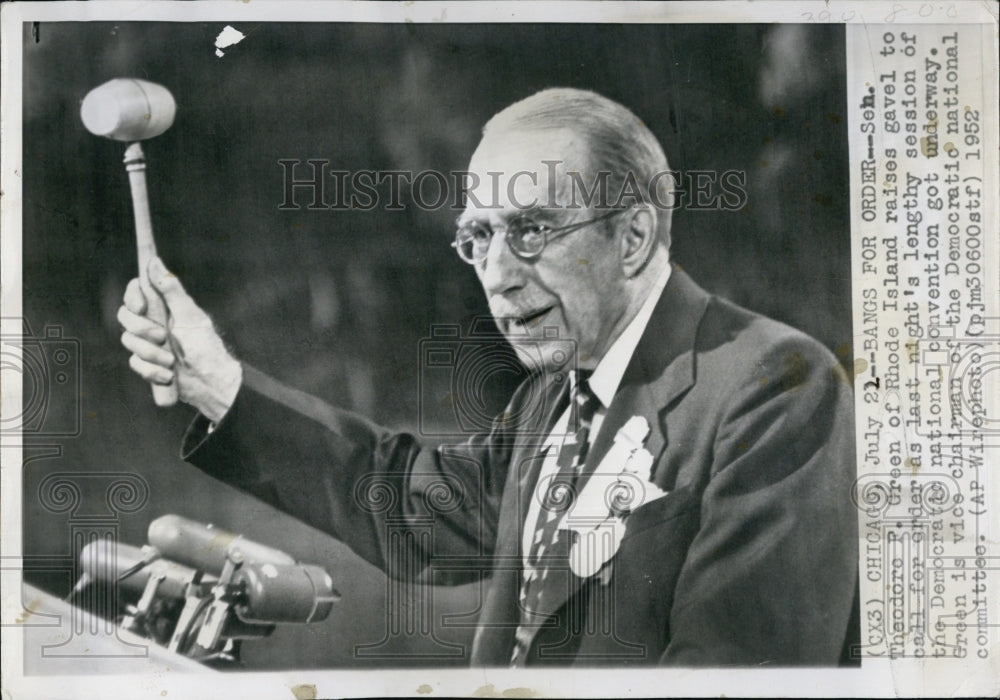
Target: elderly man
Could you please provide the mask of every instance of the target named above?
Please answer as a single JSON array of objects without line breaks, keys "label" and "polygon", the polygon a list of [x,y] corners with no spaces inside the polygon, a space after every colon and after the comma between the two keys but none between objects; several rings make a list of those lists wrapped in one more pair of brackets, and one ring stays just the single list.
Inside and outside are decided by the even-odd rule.
[{"label": "elderly man", "polygon": [[[856,633],[857,516],[850,499],[854,470],[853,399],[850,385],[832,355],[808,336],[704,292],[670,260],[671,204],[665,155],[651,132],[627,108],[591,92],[552,88],[506,108],[489,122],[470,163],[471,185],[454,244],[462,259],[475,267],[498,325],[523,360],[537,365],[488,432],[459,444],[425,448],[413,436],[390,431],[279,383],[230,356],[207,317],[157,259],[149,273],[174,318],[170,332],[149,320],[137,281],[129,285],[119,317],[133,370],[152,384],[176,381],[180,397],[201,412],[185,436],[184,457],[214,477],[235,485],[331,534],[394,576],[404,566],[389,555],[389,526],[431,522],[433,538],[412,538],[407,554],[431,569],[469,569],[490,579],[471,653],[473,665],[607,664],[736,665],[837,665]],[[376,483],[396,490],[377,504],[367,497]],[[258,435],[264,423],[282,428],[270,440]],[[530,430],[518,416],[543,416]],[[575,342],[575,359],[565,356],[566,338]]]}]

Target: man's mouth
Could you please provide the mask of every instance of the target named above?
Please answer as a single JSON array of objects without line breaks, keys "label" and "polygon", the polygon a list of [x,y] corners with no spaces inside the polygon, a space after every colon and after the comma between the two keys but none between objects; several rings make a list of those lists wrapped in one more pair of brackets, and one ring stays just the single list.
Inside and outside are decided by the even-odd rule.
[{"label": "man's mouth", "polygon": [[515,317],[510,318],[507,323],[507,330],[515,332],[524,331],[537,325],[554,307],[549,306]]},{"label": "man's mouth", "polygon": [[553,307],[549,306],[526,315],[522,316],[522,323],[527,326],[532,326],[538,323],[541,319],[543,317],[551,311]]}]

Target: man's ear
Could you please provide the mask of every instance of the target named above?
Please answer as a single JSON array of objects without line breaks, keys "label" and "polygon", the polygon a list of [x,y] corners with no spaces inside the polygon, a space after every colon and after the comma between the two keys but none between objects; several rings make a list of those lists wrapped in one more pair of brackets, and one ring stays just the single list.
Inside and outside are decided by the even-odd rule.
[{"label": "man's ear", "polygon": [[626,218],[620,246],[621,262],[626,277],[631,278],[640,273],[652,256],[654,248],[658,241],[657,222],[657,213],[649,204],[643,203],[635,206]]}]

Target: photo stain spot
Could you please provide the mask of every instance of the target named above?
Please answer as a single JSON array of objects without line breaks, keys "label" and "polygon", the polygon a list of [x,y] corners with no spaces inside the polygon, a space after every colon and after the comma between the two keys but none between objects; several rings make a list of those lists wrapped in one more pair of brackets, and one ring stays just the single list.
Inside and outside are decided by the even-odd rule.
[{"label": "photo stain spot", "polygon": [[478,698],[529,698],[540,697],[540,693],[530,688],[524,687],[507,688],[499,692],[493,684],[486,684],[478,688],[472,693],[471,697]]},{"label": "photo stain spot", "polygon": [[296,700],[316,700],[318,696],[316,686],[312,684],[298,684],[290,688]]},{"label": "photo stain spot", "polygon": [[29,617],[37,612],[38,606],[43,602],[41,598],[37,598],[26,605],[25,605],[22,612],[15,620],[15,624],[24,624]]},{"label": "photo stain spot", "polygon": [[835,364],[831,367],[831,371],[835,379],[849,386],[853,386],[854,380],[868,369],[868,362],[862,358],[858,358],[853,360],[845,359],[840,364]]},{"label": "photo stain spot", "polygon": [[798,352],[791,352],[784,359],[784,370],[781,380],[782,390],[789,392],[798,390],[805,382],[808,376],[810,369],[809,364],[804,355]]},{"label": "photo stain spot", "polygon": [[434,691],[431,686],[427,684],[422,684],[416,688],[416,692],[419,694],[428,694]]}]

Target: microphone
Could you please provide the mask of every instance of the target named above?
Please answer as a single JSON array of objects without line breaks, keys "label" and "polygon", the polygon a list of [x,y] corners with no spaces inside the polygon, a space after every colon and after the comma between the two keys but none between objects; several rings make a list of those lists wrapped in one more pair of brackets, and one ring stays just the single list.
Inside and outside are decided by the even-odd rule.
[{"label": "microphone", "polygon": [[342,597],[334,588],[332,579],[322,567],[311,565],[283,565],[247,563],[235,572],[233,583],[240,588],[243,600],[235,609],[238,616],[244,622],[261,624],[272,623],[308,623],[326,619],[335,603]]},{"label": "microphone", "polygon": [[[81,552],[80,559],[83,576],[89,582],[117,582],[121,590],[136,595],[141,595],[151,577],[164,577],[157,590],[157,594],[165,598],[184,599],[186,585],[193,581],[198,571],[194,569],[163,558],[151,559],[158,553],[148,548],[141,548],[111,541],[95,541],[85,546]],[[201,582],[209,586],[217,583],[217,577],[205,575]]]},{"label": "microphone", "polygon": [[320,566],[296,563],[290,555],[223,530],[174,515],[166,515],[152,521],[148,535],[152,546],[137,547],[111,540],[96,541],[84,546],[80,556],[82,574],[78,588],[93,582],[117,583],[121,591],[136,597],[142,596],[151,578],[160,578],[155,596],[166,599],[184,599],[189,592],[188,585],[197,581],[203,591],[220,583],[219,577],[230,553],[241,563],[232,571],[232,579],[223,582],[234,604],[233,609],[242,622],[254,624],[290,623],[308,623],[326,619],[334,605],[341,597],[328,573]]},{"label": "microphone", "polygon": [[187,519],[177,515],[170,514],[159,517],[151,522],[147,534],[149,543],[159,551],[164,558],[173,560],[185,565],[217,575],[221,573],[230,553],[239,552],[247,563],[255,563],[288,566],[296,564],[294,558],[283,552],[219,528]]}]

